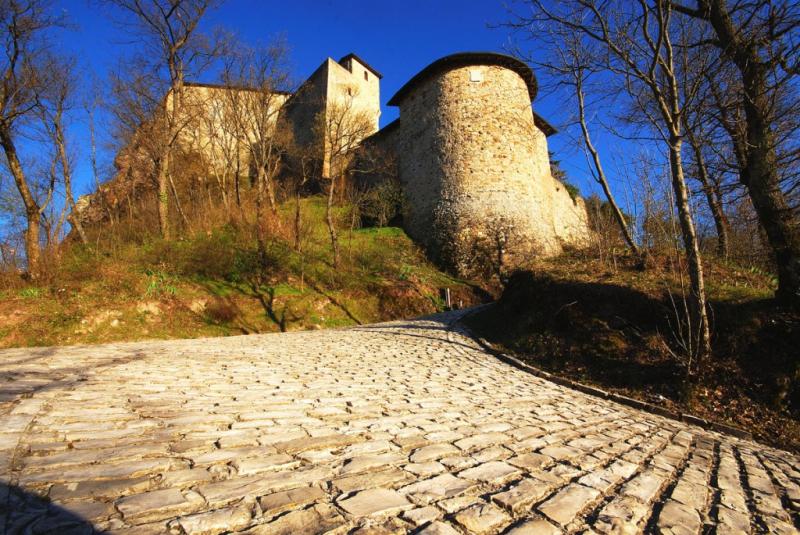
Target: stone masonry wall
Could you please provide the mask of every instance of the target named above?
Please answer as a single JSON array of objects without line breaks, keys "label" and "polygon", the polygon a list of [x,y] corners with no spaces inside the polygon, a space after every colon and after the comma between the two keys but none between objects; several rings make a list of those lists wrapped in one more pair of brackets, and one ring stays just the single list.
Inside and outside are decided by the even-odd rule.
[{"label": "stone masonry wall", "polygon": [[381,114],[380,105],[380,79],[366,67],[355,59],[351,58],[343,65],[329,59],[328,94],[328,101],[342,101],[350,97],[353,97],[353,108],[355,112],[368,114],[371,118],[373,123],[373,132],[377,132],[379,128],[379,119]]},{"label": "stone masonry wall", "polygon": [[[221,86],[194,84],[185,87],[185,105],[189,120],[181,133],[181,142],[184,149],[203,154],[211,165],[219,172],[225,171],[225,167],[232,165],[231,160],[235,155],[235,149],[238,145],[242,169],[246,170],[249,166],[250,154],[248,143],[256,143],[259,135],[259,126],[266,114],[271,134],[276,128],[279,112],[288,98],[288,94],[277,92],[266,98],[262,92]],[[245,133],[247,140],[237,143],[238,133],[234,131],[235,124],[242,124],[246,127],[251,127]],[[236,118],[236,105],[240,108],[237,112],[243,115]]]},{"label": "stone masonry wall", "polygon": [[328,139],[323,140],[323,146],[318,145],[319,141],[315,128],[322,114],[330,114],[333,106],[344,106],[349,99],[352,106],[350,113],[367,113],[373,122],[374,127],[370,134],[377,131],[380,117],[379,78],[354,59],[349,59],[345,67],[329,57],[311,76],[288,101],[281,114],[281,126],[291,129],[295,142],[311,151],[320,158],[322,175],[328,177],[330,169]]},{"label": "stone masonry wall", "polygon": [[282,110],[278,119],[280,128],[285,128],[291,131],[294,142],[314,153],[314,156],[322,157],[321,147],[316,147],[314,127],[318,115],[324,108],[328,82],[327,60],[312,74],[288,100]]},{"label": "stone masonry wall", "polygon": [[467,274],[476,258],[476,247],[497,251],[503,248],[504,264],[512,266],[522,264],[533,256],[558,254],[565,244],[581,244],[589,234],[586,213],[582,200],[572,201],[564,187],[551,176],[545,135],[534,124],[528,89],[518,73],[500,66],[474,65],[456,68],[431,76],[400,102],[400,122],[397,146],[400,178],[406,195],[405,223],[411,236],[425,245],[435,258],[459,272]]}]

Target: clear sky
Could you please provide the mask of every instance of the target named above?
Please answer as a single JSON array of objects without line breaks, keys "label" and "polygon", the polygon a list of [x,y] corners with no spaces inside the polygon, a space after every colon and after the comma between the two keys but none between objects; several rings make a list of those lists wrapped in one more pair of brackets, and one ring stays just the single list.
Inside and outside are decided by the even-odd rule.
[{"label": "clear sky", "polygon": [[[509,40],[507,29],[492,27],[509,18],[501,0],[283,0],[279,1],[229,0],[220,8],[210,13],[204,22],[205,30],[222,25],[249,43],[267,42],[276,35],[284,34],[291,49],[291,61],[295,78],[301,82],[329,56],[335,60],[353,51],[383,74],[381,93],[383,108],[381,124],[385,125],[397,116],[397,109],[384,106],[393,93],[420,70],[439,57],[461,51],[503,51]],[[93,72],[103,81],[131,45],[129,36],[109,22],[108,10],[86,0],[56,0],[76,28],[64,35],[63,49],[76,55],[87,74]],[[550,148],[554,151],[573,182],[585,193],[595,190],[585,175],[585,158],[571,147],[566,135],[558,134],[550,138]],[[75,193],[82,194],[93,189],[88,160],[88,135],[86,125],[76,121],[73,126],[73,149],[77,158]],[[537,112],[558,127],[567,117],[556,95],[533,103]],[[103,154],[105,161],[110,162],[114,155]]]}]

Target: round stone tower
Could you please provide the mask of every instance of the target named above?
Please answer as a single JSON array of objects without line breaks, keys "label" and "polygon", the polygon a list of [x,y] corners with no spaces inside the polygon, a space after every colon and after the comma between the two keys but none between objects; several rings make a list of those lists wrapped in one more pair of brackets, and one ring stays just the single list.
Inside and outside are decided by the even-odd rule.
[{"label": "round stone tower", "polygon": [[412,237],[423,244],[436,259],[464,275],[484,267],[486,263],[502,264],[505,269],[521,264],[535,255],[550,255],[560,252],[565,243],[581,243],[589,235],[585,208],[581,199],[572,199],[563,185],[551,177],[546,137],[554,129],[532,112],[531,102],[537,91],[535,76],[527,65],[513,57],[492,53],[461,53],[441,58],[424,69],[399,90],[389,103],[400,107],[400,120],[387,129],[397,158],[398,172],[405,196],[405,226]]}]

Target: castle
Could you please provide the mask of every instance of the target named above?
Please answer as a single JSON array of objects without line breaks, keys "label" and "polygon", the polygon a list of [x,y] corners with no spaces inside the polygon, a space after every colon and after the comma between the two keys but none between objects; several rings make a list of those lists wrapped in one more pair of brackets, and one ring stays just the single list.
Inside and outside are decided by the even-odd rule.
[{"label": "castle", "polygon": [[373,136],[371,141],[396,154],[398,174],[406,200],[404,224],[409,235],[424,246],[439,262],[464,274],[474,270],[476,263],[495,262],[507,268],[524,264],[532,258],[561,253],[563,246],[584,246],[590,234],[585,206],[581,197],[572,198],[564,185],[551,176],[546,136],[556,131],[532,110],[531,103],[536,96],[537,82],[531,69],[518,59],[497,53],[472,52],[449,55],[433,62],[408,81],[387,103],[399,107],[401,117]]},{"label": "castle", "polygon": [[[557,254],[566,246],[582,246],[590,235],[583,199],[571,197],[564,185],[551,176],[546,137],[556,131],[531,109],[537,90],[537,81],[529,66],[514,57],[490,52],[470,52],[450,55],[434,61],[412,78],[387,103],[399,107],[399,118],[379,131],[381,74],[354,53],[335,61],[329,57],[293,94],[275,93],[271,129],[289,131],[294,143],[305,147],[320,163],[321,176],[330,177],[331,146],[312,131],[316,120],[333,114],[346,103],[365,122],[353,142],[378,149],[393,156],[394,170],[404,195],[403,223],[409,235],[424,247],[437,262],[465,276],[485,262],[499,262],[507,269],[524,263],[533,257]],[[226,141],[224,129],[212,119],[193,129],[186,141],[219,165],[225,165],[216,146]],[[201,84],[186,84],[187,94],[203,100],[210,115],[223,94],[245,94],[249,89]]]}]

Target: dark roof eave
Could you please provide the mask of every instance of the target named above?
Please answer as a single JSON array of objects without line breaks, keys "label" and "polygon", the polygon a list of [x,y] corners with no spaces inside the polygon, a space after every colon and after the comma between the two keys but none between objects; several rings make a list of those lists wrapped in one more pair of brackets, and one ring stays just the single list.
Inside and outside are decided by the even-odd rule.
[{"label": "dark roof eave", "polygon": [[391,106],[398,106],[402,100],[420,84],[431,76],[449,70],[460,67],[472,65],[496,65],[505,67],[515,71],[522,77],[526,84],[531,101],[535,99],[538,89],[537,81],[533,72],[527,64],[515,57],[493,52],[463,52],[446,56],[435,61],[423,69],[413,77],[386,103]]},{"label": "dark roof eave", "polygon": [[544,133],[547,138],[557,133],[559,131],[543,118],[533,111],[534,124]]},{"label": "dark roof eave", "polygon": [[365,61],[360,57],[354,53],[349,53],[341,58],[338,63],[341,64],[348,59],[352,58],[356,60],[364,66],[368,70],[374,74],[378,79],[382,79],[383,75],[378,71],[371,66]]}]

